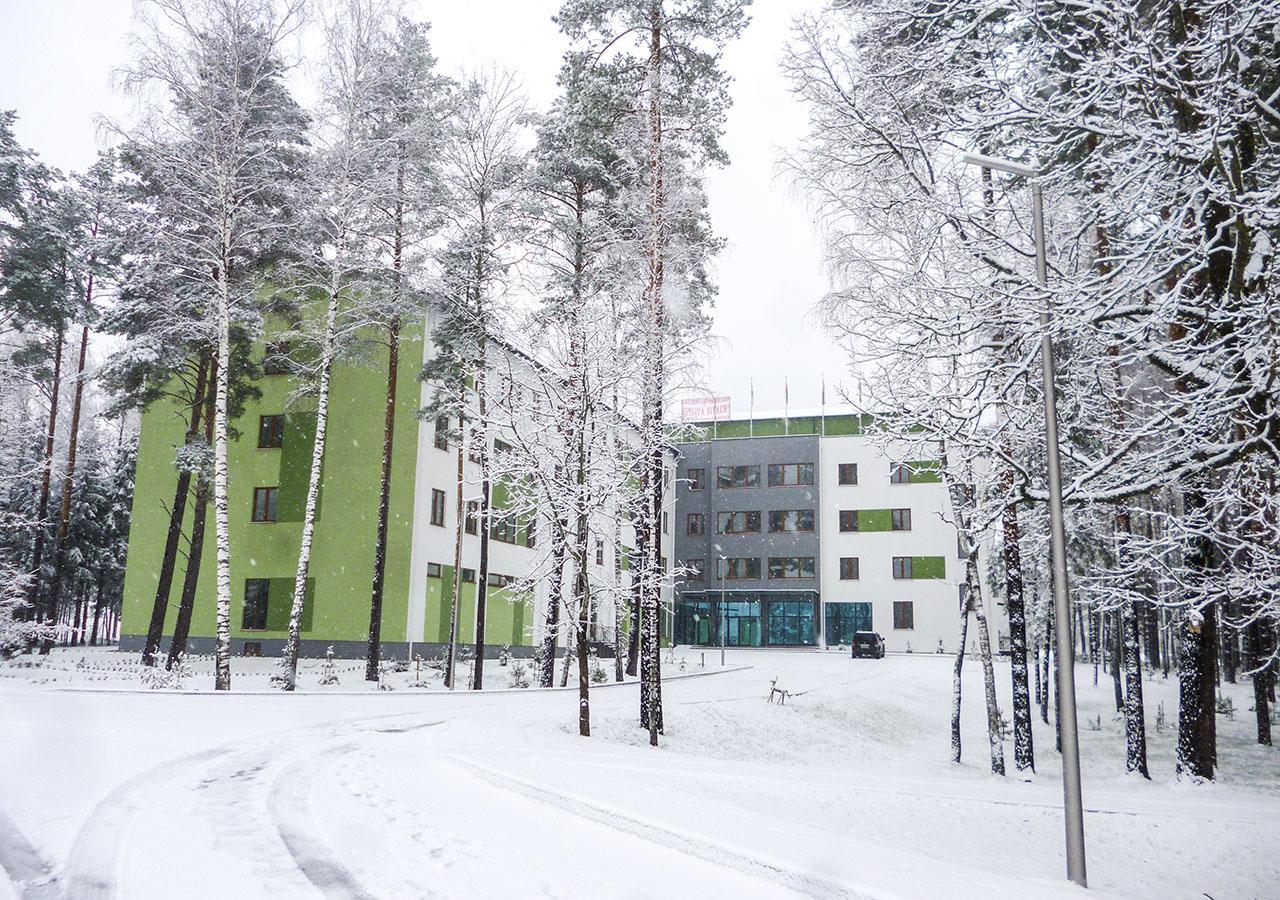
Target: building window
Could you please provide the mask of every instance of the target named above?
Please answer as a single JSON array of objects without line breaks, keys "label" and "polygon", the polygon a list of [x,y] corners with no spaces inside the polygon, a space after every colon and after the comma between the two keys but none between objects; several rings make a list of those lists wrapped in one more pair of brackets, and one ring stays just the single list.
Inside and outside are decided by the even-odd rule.
[{"label": "building window", "polygon": [[770,600],[767,605],[768,645],[799,646],[816,644],[814,624],[815,611],[813,602],[809,600]]},{"label": "building window", "polygon": [[284,415],[262,415],[260,419],[259,426],[258,445],[259,449],[278,449],[283,447]]},{"label": "building window", "polygon": [[478,535],[479,502],[474,500],[466,502],[466,510],[464,530],[467,534],[474,535]]},{"label": "building window", "polygon": [[911,513],[910,509],[891,509],[891,530],[896,531],[907,531],[911,530]]},{"label": "building window", "polygon": [[705,518],[704,514],[698,513],[689,513],[687,516],[687,526],[686,533],[690,536],[701,536],[705,534]]},{"label": "building window", "polygon": [[662,534],[669,534],[669,513],[665,511],[662,514]]},{"label": "building window", "polygon": [[729,558],[723,561],[724,569],[722,576],[725,580],[760,580],[760,558]]},{"label": "building window", "polygon": [[704,580],[704,573],[705,567],[703,559],[687,559],[684,561],[685,577],[687,581],[696,581],[700,582]]},{"label": "building window", "polygon": [[517,528],[516,523],[506,516],[493,520],[490,534],[492,539],[505,543],[514,544],[517,539]]},{"label": "building window", "polygon": [[756,487],[760,487],[760,477],[759,466],[741,465],[743,466],[723,466],[717,468],[717,485],[719,489]]},{"label": "building window", "polygon": [[535,518],[528,522],[524,532],[525,536],[525,546],[528,548],[535,548],[537,541],[536,533],[537,531],[537,519]]},{"label": "building window", "polygon": [[839,513],[839,531],[844,532],[855,532],[859,531],[858,524],[857,510],[841,510]]},{"label": "building window", "polygon": [[466,583],[474,583],[476,580],[476,574],[474,568],[463,568],[462,571],[461,580]]},{"label": "building window", "polygon": [[909,579],[913,578],[912,569],[912,557],[892,557],[892,570],[893,578],[898,579]]},{"label": "building window", "polygon": [[432,489],[431,501],[430,524],[443,527],[445,522],[446,495],[444,491],[439,489]]},{"label": "building window", "polygon": [[700,491],[705,489],[705,470],[702,468],[691,468],[687,470],[688,485],[688,489],[692,491]]},{"label": "building window", "polygon": [[434,445],[437,449],[448,450],[449,444],[449,430],[450,420],[448,416],[441,416],[436,419],[434,429]]},{"label": "building window", "polygon": [[810,463],[795,463],[793,464],[769,464],[768,469],[768,486],[810,486],[814,484],[814,465]]},{"label": "building window", "polygon": [[816,577],[815,559],[811,557],[805,558],[799,558],[789,557],[785,558],[771,557],[768,564],[769,579],[793,579],[797,578],[810,579]]},{"label": "building window", "polygon": [[604,565],[605,559],[604,543],[602,539],[597,538],[595,542],[595,559],[597,565]]},{"label": "building window", "polygon": [[760,511],[735,511],[733,512],[719,512],[717,519],[717,529],[719,534],[736,534],[759,533],[761,521]]},{"label": "building window", "polygon": [[668,573],[668,569],[667,558],[660,556],[659,559],[659,572],[661,575],[665,575]]},{"label": "building window", "polygon": [[893,606],[893,628],[896,630],[912,630],[914,626],[913,601],[894,601]]},{"label": "building window", "polygon": [[495,455],[509,452],[512,450],[512,446],[501,440],[495,438],[493,444]]},{"label": "building window", "polygon": [[901,484],[910,483],[910,473],[909,466],[905,463],[891,463],[890,470],[890,481],[894,484]]},{"label": "building window", "polygon": [[795,532],[812,533],[815,528],[815,515],[813,510],[777,510],[769,512],[769,532]]},{"label": "building window", "polygon": [[514,578],[511,576],[490,572],[487,577],[487,584],[492,587],[499,588],[507,586],[513,582]]},{"label": "building window", "polygon": [[289,362],[288,357],[291,350],[291,344],[287,341],[276,341],[266,343],[263,364],[263,374],[269,376],[279,376],[289,374]]},{"label": "building window", "polygon": [[245,580],[245,589],[242,620],[242,630],[261,631],[266,629],[269,597],[269,579],[255,578]]},{"label": "building window", "polygon": [[843,485],[856,485],[858,482],[858,469],[856,463],[840,463],[838,466],[838,484]]},{"label": "building window", "polygon": [[834,646],[851,643],[855,634],[860,631],[869,631],[873,630],[872,604],[868,602],[851,603],[839,602],[826,604],[826,614],[825,621],[827,645]]},{"label": "building window", "polygon": [[252,521],[259,523],[277,522],[277,501],[278,487],[256,487],[254,491],[253,502]]},{"label": "building window", "polygon": [[855,557],[842,557],[840,560],[839,576],[841,580],[859,580],[859,559]]},{"label": "building window", "polygon": [[442,578],[442,565],[439,563],[435,563],[429,562],[427,568],[427,577],[432,578]]}]

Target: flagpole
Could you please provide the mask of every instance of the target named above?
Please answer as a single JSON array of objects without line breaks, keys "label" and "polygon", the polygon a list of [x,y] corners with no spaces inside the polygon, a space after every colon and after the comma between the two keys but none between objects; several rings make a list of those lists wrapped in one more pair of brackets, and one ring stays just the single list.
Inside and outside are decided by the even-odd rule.
[{"label": "flagpole", "polygon": [[749,406],[749,436],[754,437],[754,390],[753,379],[749,379],[749,389],[750,393]]},{"label": "flagpole", "polygon": [[821,377],[821,398],[820,402],[821,434],[825,437],[825,373],[823,373]]},{"label": "flagpole", "polygon": [[789,435],[789,380],[787,376],[784,376],[784,434]]}]

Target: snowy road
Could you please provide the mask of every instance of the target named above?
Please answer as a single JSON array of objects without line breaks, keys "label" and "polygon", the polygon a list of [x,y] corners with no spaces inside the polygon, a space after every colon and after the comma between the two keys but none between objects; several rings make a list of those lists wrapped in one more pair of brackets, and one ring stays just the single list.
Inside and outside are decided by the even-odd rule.
[{"label": "snowy road", "polygon": [[[584,741],[571,732],[577,694],[562,691],[450,695],[434,691],[363,695],[234,696],[78,693],[2,687],[0,711],[16,738],[0,745],[0,862],[15,886],[0,888],[25,898],[274,897],[864,897],[1081,895],[1061,878],[1061,796],[1044,732],[1037,732],[1043,772],[1028,783],[983,774],[980,707],[966,721],[966,766],[940,763],[937,707],[945,714],[946,665],[928,657],[867,662],[794,654],[741,654],[755,668],[670,681],[666,688],[669,740],[655,753],[632,724],[637,692],[632,684],[592,692],[596,737]],[[1093,895],[1209,894],[1261,898],[1280,873],[1273,825],[1280,813],[1274,773],[1259,786],[1148,784],[1110,775],[1085,781]],[[1258,846],[1233,849],[1244,870],[1215,873],[1213,859],[1244,825],[1261,825]],[[761,687],[776,674],[802,694],[784,709],[764,703]]]}]

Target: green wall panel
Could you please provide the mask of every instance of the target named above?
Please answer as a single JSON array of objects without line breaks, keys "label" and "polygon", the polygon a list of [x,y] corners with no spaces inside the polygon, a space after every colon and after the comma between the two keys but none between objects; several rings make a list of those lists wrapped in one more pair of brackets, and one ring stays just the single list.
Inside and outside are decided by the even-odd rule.
[{"label": "green wall panel", "polygon": [[941,579],[946,577],[944,556],[914,556],[912,560],[912,579]]},{"label": "green wall panel", "polygon": [[[310,607],[312,634],[320,640],[367,640],[380,471],[387,353],[371,341],[372,350],[360,362],[340,362],[333,369],[329,427],[321,487],[324,504],[343,513],[317,519],[310,572],[314,582],[314,601]],[[260,398],[246,402],[243,415],[232,423],[241,435],[229,444],[229,531],[232,559],[233,637],[257,637],[264,633],[239,629],[245,578],[285,579],[291,584],[296,570],[315,419],[288,404],[295,385],[289,377],[272,376],[259,379]],[[137,474],[124,588],[123,633],[145,635],[152,608],[176,479],[173,461],[185,431],[179,408],[169,400],[153,404],[141,417]],[[420,382],[417,377],[422,353],[421,331],[406,329],[402,334],[397,395],[382,634],[386,641],[406,641],[409,573]],[[212,637],[215,633],[216,531],[211,503],[191,636]],[[253,487],[279,485],[278,523],[251,523]],[[257,449],[258,416],[283,413],[287,416],[283,450]],[[165,632],[171,633],[185,568],[185,544],[177,562]],[[189,506],[183,532],[190,534],[191,511]]]},{"label": "green wall panel", "polygon": [[940,462],[936,460],[917,460],[907,462],[910,483],[940,483],[942,479],[941,475]]},{"label": "green wall panel", "polygon": [[892,518],[890,509],[864,509],[856,511],[857,515],[858,531],[863,532],[892,531]]}]

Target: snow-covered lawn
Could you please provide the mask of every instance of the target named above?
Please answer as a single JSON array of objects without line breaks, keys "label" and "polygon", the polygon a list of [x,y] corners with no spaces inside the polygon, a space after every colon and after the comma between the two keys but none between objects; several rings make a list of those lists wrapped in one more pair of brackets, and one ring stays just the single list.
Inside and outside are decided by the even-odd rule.
[{"label": "snow-covered lawn", "polygon": [[[316,691],[320,662],[304,662],[303,694],[120,691],[139,683],[131,658],[109,652],[65,650],[39,668],[0,663],[0,863],[24,889],[0,877],[0,897],[509,897],[1084,896],[1063,878],[1061,792],[1052,729],[1036,720],[1037,774],[1027,781],[988,775],[979,665],[966,665],[965,763],[948,762],[950,659],[925,655],[855,661],[831,652],[729,651],[730,672],[718,672],[718,653],[689,653],[683,675],[665,685],[667,735],[656,752],[635,725],[636,686],[612,686],[593,692],[594,738],[576,736],[576,691],[452,693],[433,687],[368,693],[356,663],[343,663],[338,686]],[[1280,873],[1280,750],[1254,746],[1247,686],[1222,686],[1237,708],[1236,718],[1218,717],[1220,777],[1216,784],[1177,783],[1172,776],[1173,729],[1154,727],[1158,706],[1176,721],[1176,682],[1146,682],[1153,782],[1124,775],[1122,725],[1114,719],[1111,683],[1079,667],[1089,881],[1094,895],[1273,897]],[[270,660],[235,660],[238,687],[265,690]],[[794,695],[785,707],[764,702],[773,677]],[[1008,709],[1008,667],[996,663],[1004,708]],[[486,670],[494,687],[506,687],[507,669]],[[1100,732],[1083,724],[1101,714]]]}]

